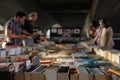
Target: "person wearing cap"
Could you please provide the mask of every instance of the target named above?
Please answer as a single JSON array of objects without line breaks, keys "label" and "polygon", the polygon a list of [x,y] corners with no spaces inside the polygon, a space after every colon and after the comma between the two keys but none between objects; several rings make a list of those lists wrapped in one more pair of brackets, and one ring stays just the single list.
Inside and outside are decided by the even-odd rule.
[{"label": "person wearing cap", "polygon": [[20,11],[16,13],[15,17],[9,20],[5,25],[5,40],[7,43],[5,44],[9,45],[7,44],[17,46],[22,46],[22,40],[26,38],[26,36],[22,34],[22,30],[21,26],[24,21],[26,17],[26,14],[23,12]]},{"label": "person wearing cap", "polygon": [[99,23],[95,21],[93,21],[90,26],[91,26],[91,28],[93,32],[93,38],[94,39],[90,40],[89,44],[94,44],[99,45],[99,39],[101,34],[101,30],[99,26]]},{"label": "person wearing cap", "polygon": [[111,27],[109,26],[108,22],[104,19],[100,20],[99,21],[99,22],[102,32],[101,31],[100,42],[100,46],[104,48],[102,49],[109,49],[109,50],[113,49],[113,47],[115,44],[113,40],[113,31]]}]

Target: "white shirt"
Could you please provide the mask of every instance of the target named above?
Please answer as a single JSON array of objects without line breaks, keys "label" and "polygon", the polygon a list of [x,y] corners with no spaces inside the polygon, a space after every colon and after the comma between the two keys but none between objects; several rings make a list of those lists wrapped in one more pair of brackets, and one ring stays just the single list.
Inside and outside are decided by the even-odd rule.
[{"label": "white shirt", "polygon": [[113,38],[113,31],[111,27],[107,27],[109,28],[103,28],[102,31],[100,39],[100,46],[101,46],[107,49],[112,49],[115,44],[114,44],[113,40],[112,36]]}]

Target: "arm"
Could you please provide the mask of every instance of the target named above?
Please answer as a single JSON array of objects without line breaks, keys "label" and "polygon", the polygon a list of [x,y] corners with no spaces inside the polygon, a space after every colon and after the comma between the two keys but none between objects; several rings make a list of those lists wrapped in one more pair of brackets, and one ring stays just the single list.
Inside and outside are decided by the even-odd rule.
[{"label": "arm", "polygon": [[14,38],[23,39],[26,37],[22,35],[20,36],[16,35],[12,33],[12,30],[8,30],[7,32],[7,36],[10,38]]},{"label": "arm", "polygon": [[96,42],[99,37],[99,32],[97,28],[96,33],[97,35],[92,39],[91,44],[94,44],[95,42],[95,40]]},{"label": "arm", "polygon": [[99,36],[98,35],[98,32],[96,36],[92,41],[91,44],[95,43],[95,40],[96,42]]},{"label": "arm", "polygon": [[34,38],[35,37],[37,36],[34,34],[32,34],[26,30],[28,30],[28,27],[29,29],[31,25],[30,24],[28,21],[25,21],[24,25],[22,25],[23,32],[26,36],[30,36]]},{"label": "arm", "polygon": [[96,36],[92,41],[91,44],[95,43],[96,40],[98,43],[98,39],[99,39],[101,35],[101,31],[99,27],[96,31],[97,35]]},{"label": "arm", "polygon": [[108,38],[106,42],[106,48],[110,43],[111,39],[113,35],[113,32],[111,28],[108,30]]},{"label": "arm", "polygon": [[23,33],[28,36],[32,36],[33,35],[25,30],[23,30]]},{"label": "arm", "polygon": [[89,40],[90,37],[89,34],[89,30],[87,28],[86,32],[86,36]]},{"label": "arm", "polygon": [[22,39],[26,36],[20,35],[16,35],[12,33],[14,29],[13,26],[14,28],[14,24],[11,20],[11,22],[5,24],[5,36],[9,37],[10,38],[15,38]]},{"label": "arm", "polygon": [[25,20],[23,25],[21,26],[23,30],[22,32],[27,36],[32,36],[32,34],[27,31],[30,25],[28,21],[29,20]]},{"label": "arm", "polygon": [[23,30],[23,33],[28,36],[30,36],[34,38],[37,37],[37,34],[32,34],[25,30]]}]

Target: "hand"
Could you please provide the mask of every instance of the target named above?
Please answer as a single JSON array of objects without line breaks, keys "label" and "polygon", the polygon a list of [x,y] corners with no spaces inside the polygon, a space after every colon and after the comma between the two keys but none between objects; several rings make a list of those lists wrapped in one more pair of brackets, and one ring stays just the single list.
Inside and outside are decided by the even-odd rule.
[{"label": "hand", "polygon": [[21,35],[20,38],[21,40],[22,38],[22,40],[26,38],[26,36],[25,35]]},{"label": "hand", "polygon": [[86,43],[89,45],[90,45],[92,41],[93,40],[91,40]]},{"label": "hand", "polygon": [[38,35],[39,34],[32,34],[31,37],[36,38]]},{"label": "hand", "polygon": [[45,37],[41,37],[40,40],[40,41],[44,42],[45,41]]}]

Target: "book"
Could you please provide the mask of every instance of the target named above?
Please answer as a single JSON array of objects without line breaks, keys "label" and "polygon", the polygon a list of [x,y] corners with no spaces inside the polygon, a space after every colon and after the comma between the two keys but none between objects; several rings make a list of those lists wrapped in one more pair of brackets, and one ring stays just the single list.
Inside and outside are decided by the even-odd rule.
[{"label": "book", "polygon": [[109,72],[118,76],[120,76],[120,69],[115,68],[117,69],[113,68],[115,69],[110,69],[108,70]]}]

